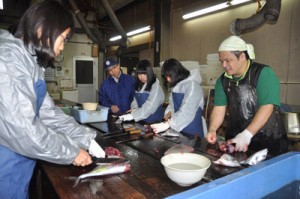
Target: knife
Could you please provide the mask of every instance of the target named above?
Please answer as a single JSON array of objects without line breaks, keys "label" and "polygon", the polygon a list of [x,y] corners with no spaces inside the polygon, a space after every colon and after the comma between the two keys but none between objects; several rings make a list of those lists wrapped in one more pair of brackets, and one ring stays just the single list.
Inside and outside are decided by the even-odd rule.
[{"label": "knife", "polygon": [[93,163],[100,164],[115,163],[121,163],[129,161],[125,158],[100,158],[92,157],[92,159]]},{"label": "knife", "polygon": [[143,137],[141,136],[137,136],[137,137],[129,139],[118,141],[114,143],[116,144],[120,144],[121,143],[128,142],[140,139]]},{"label": "knife", "polygon": [[108,133],[101,135],[104,137],[109,137],[113,135],[125,134],[124,133],[124,131],[118,131],[116,132]]},{"label": "knife", "polygon": [[132,138],[128,139],[115,142],[115,144],[120,144],[121,143],[133,141],[141,139],[149,138],[153,136],[153,133],[145,133],[147,134],[142,134],[139,136],[134,137],[136,138]]},{"label": "knife", "polygon": [[172,139],[173,138],[169,138],[156,134],[153,136],[160,138],[174,143],[179,144],[181,143],[180,139],[176,138],[176,140]]},{"label": "knife", "polygon": [[136,134],[141,132],[141,130],[135,129],[136,130],[125,131],[127,132],[115,134],[106,136],[103,136],[103,139],[112,138],[121,136],[128,135]]}]

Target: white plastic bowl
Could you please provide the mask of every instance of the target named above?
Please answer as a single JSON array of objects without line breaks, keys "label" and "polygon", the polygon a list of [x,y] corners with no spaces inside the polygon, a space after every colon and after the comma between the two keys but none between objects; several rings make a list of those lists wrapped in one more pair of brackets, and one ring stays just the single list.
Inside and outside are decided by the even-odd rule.
[{"label": "white plastic bowl", "polygon": [[163,165],[165,169],[167,175],[170,179],[176,183],[181,186],[190,186],[195,183],[199,182],[203,177],[210,166],[211,165],[211,161],[207,158],[204,156],[198,154],[192,153],[172,153],[167,155],[166,155],[161,158],[161,162]]},{"label": "white plastic bowl", "polygon": [[91,111],[95,111],[97,109],[98,105],[98,103],[90,102],[85,102],[87,103],[82,103],[83,109],[86,110]]}]

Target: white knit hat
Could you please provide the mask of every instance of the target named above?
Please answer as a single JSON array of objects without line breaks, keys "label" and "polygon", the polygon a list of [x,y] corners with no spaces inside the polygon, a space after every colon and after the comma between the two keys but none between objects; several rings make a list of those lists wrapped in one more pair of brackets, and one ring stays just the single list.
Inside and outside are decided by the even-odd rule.
[{"label": "white knit hat", "polygon": [[230,36],[221,43],[219,47],[218,51],[247,51],[248,55],[249,55],[250,59],[255,59],[255,55],[253,46],[252,44],[248,44],[243,40],[240,37],[236,36]]}]

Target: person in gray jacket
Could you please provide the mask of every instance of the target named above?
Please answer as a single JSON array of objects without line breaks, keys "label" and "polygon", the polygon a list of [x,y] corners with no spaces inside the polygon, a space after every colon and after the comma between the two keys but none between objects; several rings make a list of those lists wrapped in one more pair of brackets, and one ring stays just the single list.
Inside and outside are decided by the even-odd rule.
[{"label": "person in gray jacket", "polygon": [[133,101],[131,104],[131,108],[130,113],[120,116],[120,119],[124,121],[134,120],[135,121],[142,121],[146,123],[150,123],[159,122],[163,119],[164,113],[163,109],[164,95],[163,91],[159,83],[159,81],[156,77],[154,73],[153,68],[148,60],[140,60],[137,66],[135,73],[136,79],[135,96]]},{"label": "person in gray jacket", "polygon": [[163,132],[169,128],[187,135],[192,137],[197,133],[200,137],[204,137],[205,133],[206,125],[202,116],[202,112],[204,104],[204,94],[200,84],[202,80],[198,68],[191,71],[187,70],[178,60],[172,58],[167,60],[164,62],[161,70],[161,74],[165,79],[168,83],[172,90],[170,94],[169,100],[169,104],[166,109],[164,118],[167,121],[151,125],[151,127],[155,133]]},{"label": "person in gray jacket", "polygon": [[0,30],[0,112],[0,166],[0,198],[11,199],[28,198],[28,190],[29,184],[34,168],[37,159],[59,164],[72,164],[78,166],[85,166],[92,163],[90,154],[101,158],[105,155],[103,149],[95,142],[96,133],[89,128],[79,125],[72,117],[67,115],[61,110],[55,106],[53,101],[46,91],[46,84],[44,78],[44,68],[63,50],[65,41],[71,37],[74,27],[73,15],[58,2],[53,0],[46,0],[32,5],[23,15],[13,36],[7,30]]}]

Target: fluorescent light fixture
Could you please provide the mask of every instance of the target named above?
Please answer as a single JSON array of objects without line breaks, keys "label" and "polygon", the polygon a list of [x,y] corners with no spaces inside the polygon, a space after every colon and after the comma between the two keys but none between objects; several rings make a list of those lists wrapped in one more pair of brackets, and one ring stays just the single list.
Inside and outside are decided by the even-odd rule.
[{"label": "fluorescent light fixture", "polygon": [[[145,32],[150,30],[150,26],[148,26],[135,30],[131,31],[126,34],[127,36],[131,36],[141,33]],[[118,36],[113,37],[108,40],[110,41],[114,41],[118,40],[122,38],[119,34]]]},{"label": "fluorescent light fixture", "polygon": [[3,8],[3,0],[0,0],[0,10],[4,9]]},{"label": "fluorescent light fixture", "polygon": [[114,41],[118,40],[122,38],[122,36],[118,35],[120,36],[116,36],[109,39],[109,41]]},{"label": "fluorescent light fixture", "polygon": [[186,14],[181,17],[184,19],[188,19],[199,16],[203,15],[220,10],[224,9],[228,7],[233,6],[247,2],[252,0],[233,0],[223,3],[219,4],[206,8],[193,12]]},{"label": "fluorescent light fixture", "polygon": [[251,1],[249,0],[231,0],[233,1],[229,1],[227,2],[231,5],[236,5],[240,4]]}]

